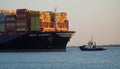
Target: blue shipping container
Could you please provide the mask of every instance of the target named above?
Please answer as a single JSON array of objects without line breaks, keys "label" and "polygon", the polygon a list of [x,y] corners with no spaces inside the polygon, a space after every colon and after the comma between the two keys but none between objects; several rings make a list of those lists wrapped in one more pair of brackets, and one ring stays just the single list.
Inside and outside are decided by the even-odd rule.
[{"label": "blue shipping container", "polygon": [[6,23],[15,23],[15,21],[6,21]]},{"label": "blue shipping container", "polygon": [[4,29],[5,28],[5,24],[1,23],[3,24],[0,24],[0,29]]},{"label": "blue shipping container", "polygon": [[5,16],[4,13],[0,13],[0,21],[4,21],[5,20]]}]

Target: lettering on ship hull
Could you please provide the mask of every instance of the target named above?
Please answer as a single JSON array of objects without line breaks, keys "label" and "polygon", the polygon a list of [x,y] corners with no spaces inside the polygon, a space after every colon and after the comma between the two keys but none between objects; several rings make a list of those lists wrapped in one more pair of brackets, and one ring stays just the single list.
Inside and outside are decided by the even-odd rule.
[{"label": "lettering on ship hull", "polygon": [[72,33],[55,33],[62,37],[71,37],[72,35]]},{"label": "lettering on ship hull", "polygon": [[29,34],[29,37],[33,37],[37,36],[41,37],[42,36],[50,36],[50,34]]}]

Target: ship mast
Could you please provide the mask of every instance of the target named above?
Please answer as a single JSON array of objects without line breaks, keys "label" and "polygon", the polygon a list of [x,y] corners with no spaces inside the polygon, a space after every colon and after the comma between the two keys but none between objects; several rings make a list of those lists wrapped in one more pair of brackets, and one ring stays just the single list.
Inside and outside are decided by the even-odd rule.
[{"label": "ship mast", "polygon": [[56,20],[57,12],[57,7],[55,7],[55,13],[54,18],[55,16],[54,21],[54,26],[56,32],[57,30],[57,20],[56,22],[57,18]]}]

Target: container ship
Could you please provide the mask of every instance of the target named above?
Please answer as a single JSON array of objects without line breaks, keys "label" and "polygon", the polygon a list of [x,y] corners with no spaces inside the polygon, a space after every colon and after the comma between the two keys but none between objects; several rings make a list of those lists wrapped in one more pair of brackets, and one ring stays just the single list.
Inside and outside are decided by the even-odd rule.
[{"label": "container ship", "polygon": [[32,52],[53,51],[53,52],[60,51],[66,51],[66,46],[68,42],[75,32],[76,31],[69,31],[69,22],[67,18],[67,13],[65,12],[56,12],[56,8],[55,11],[38,11],[27,9],[17,9],[15,10],[0,10],[0,52]]}]

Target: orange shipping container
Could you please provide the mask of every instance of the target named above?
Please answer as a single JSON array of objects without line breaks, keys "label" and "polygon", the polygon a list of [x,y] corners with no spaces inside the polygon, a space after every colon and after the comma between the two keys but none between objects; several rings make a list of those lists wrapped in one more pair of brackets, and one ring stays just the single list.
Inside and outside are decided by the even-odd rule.
[{"label": "orange shipping container", "polygon": [[40,25],[41,28],[52,28],[52,23],[46,22],[41,22]]},{"label": "orange shipping container", "polygon": [[55,32],[56,31],[55,28],[44,28],[43,27],[42,32]]}]

